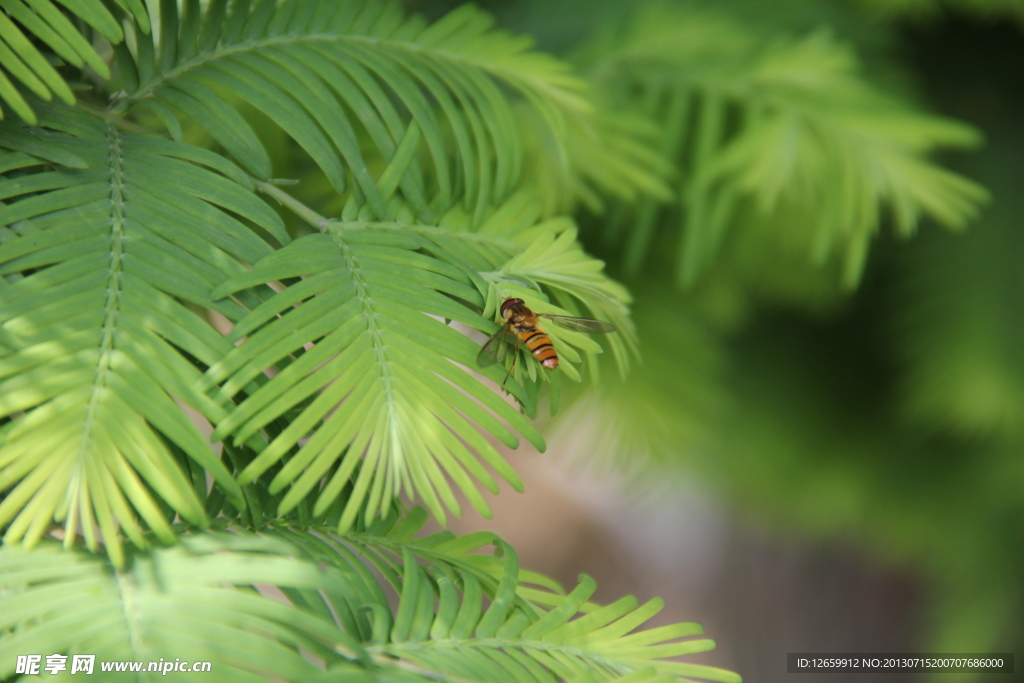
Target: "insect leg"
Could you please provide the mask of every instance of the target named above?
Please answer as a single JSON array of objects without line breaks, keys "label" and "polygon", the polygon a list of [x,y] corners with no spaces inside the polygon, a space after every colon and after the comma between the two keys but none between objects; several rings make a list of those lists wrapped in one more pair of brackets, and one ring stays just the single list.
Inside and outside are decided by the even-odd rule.
[{"label": "insect leg", "polygon": [[501,385],[504,386],[510,376],[516,365],[518,358],[518,354],[522,343],[522,339],[518,337],[513,356],[513,362]]}]

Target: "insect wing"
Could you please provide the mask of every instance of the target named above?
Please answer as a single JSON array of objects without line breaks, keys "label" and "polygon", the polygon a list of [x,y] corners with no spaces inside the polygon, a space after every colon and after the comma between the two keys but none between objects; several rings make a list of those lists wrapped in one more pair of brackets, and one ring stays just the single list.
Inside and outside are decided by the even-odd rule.
[{"label": "insect wing", "polygon": [[514,343],[517,338],[511,331],[511,327],[507,322],[499,331],[489,338],[481,348],[477,358],[477,365],[480,367],[487,367],[495,363],[500,359],[502,352],[509,344]]},{"label": "insect wing", "polygon": [[592,319],[543,314],[538,314],[538,317],[549,319],[559,325],[575,331],[583,332],[593,334],[602,334],[615,332],[616,328],[612,325],[603,321]]}]

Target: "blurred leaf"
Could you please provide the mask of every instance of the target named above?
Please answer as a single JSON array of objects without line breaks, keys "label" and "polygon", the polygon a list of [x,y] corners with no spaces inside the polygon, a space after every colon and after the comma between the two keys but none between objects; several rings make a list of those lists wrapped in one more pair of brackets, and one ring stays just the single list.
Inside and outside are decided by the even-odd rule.
[{"label": "blurred leaf", "polygon": [[608,227],[615,233],[627,221],[634,224],[627,234],[615,238],[625,246],[624,264],[636,272],[656,243],[675,244],[677,281],[687,286],[733,252],[758,254],[770,275],[780,255],[809,269],[834,268],[844,288],[852,288],[860,278],[871,241],[887,213],[899,235],[912,235],[923,215],[954,229],[965,226],[988,195],[979,185],[928,162],[925,156],[936,149],[977,145],[980,135],[966,125],[915,111],[898,100],[880,93],[860,76],[853,51],[820,30],[798,39],[774,37],[732,20],[727,14],[686,5],[670,8],[654,4],[641,10],[624,30],[599,37],[578,58],[607,99],[641,111],[665,128],[663,151],[682,172],[677,191],[680,212],[681,236],[656,241],[668,220],[652,198]]},{"label": "blurred leaf", "polygon": [[1024,304],[1024,293],[1018,267],[1024,246],[1017,222],[1022,207],[1014,187],[1002,179],[995,179],[1000,200],[982,223],[967,234],[953,237],[936,235],[900,256],[905,273],[892,314],[894,334],[906,372],[904,413],[938,430],[952,430],[981,435],[995,433],[1020,437],[1024,406],[1024,325],[1017,313]]}]

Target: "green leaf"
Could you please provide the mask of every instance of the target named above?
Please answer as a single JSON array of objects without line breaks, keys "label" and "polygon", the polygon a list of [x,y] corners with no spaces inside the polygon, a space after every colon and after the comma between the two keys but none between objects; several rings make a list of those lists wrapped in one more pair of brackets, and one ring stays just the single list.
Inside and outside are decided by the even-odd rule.
[{"label": "green leaf", "polygon": [[[12,11],[12,16],[22,22],[33,9],[55,32],[59,39],[71,47],[86,64],[92,68],[103,78],[109,78],[110,74],[107,65],[64,13],[49,0],[6,0],[5,7],[17,7],[27,5],[24,10],[16,9]],[[110,34],[109,38],[113,44],[120,41],[120,27],[114,22],[100,0],[75,0],[71,9],[77,12],[83,12],[87,16],[82,16],[88,23],[99,22]],[[38,36],[57,50],[59,42],[47,40],[49,32],[44,30]],[[31,29],[39,23],[30,21],[24,25]],[[78,59],[71,62],[80,63]]]},{"label": "green leaf", "polygon": [[[26,122],[34,124],[36,120],[33,110],[10,81],[8,74],[23,84],[40,98],[49,101],[54,93],[66,103],[73,104],[75,99],[69,86],[22,29],[46,45],[68,62],[80,68],[86,63],[105,79],[110,77],[107,65],[64,14],[48,0],[4,0],[3,9],[7,11],[0,15],[0,98]],[[123,38],[121,28],[100,0],[60,0],[74,15],[96,28],[115,44]]]},{"label": "green leaf", "polygon": [[[525,588],[517,578],[515,552],[502,542],[503,562],[481,565],[488,556],[441,549],[431,539],[401,540],[371,533],[336,535],[321,527],[314,534],[279,525],[259,535],[235,528],[183,537],[175,547],[132,553],[123,567],[112,566],[106,557],[77,549],[66,551],[50,540],[30,550],[8,545],[0,549],[0,676],[12,676],[19,652],[94,654],[98,662],[180,660],[211,662],[204,676],[213,681],[253,680],[417,680],[532,681],[575,680],[586,673],[599,681],[677,680],[677,675],[727,683],[740,681],[732,672],[663,658],[710,649],[712,641],[690,638],[702,632],[694,623],[636,631],[660,609],[659,600],[640,607],[630,596],[604,608],[585,601],[595,586],[587,576],[569,596]],[[93,675],[102,681],[124,676],[123,672],[104,672],[97,662]],[[394,613],[380,579],[399,595]],[[194,672],[160,671],[169,680],[183,680]],[[474,634],[474,626],[494,622],[487,635]],[[542,594],[544,604],[532,601],[529,594]],[[279,591],[274,597],[263,593],[269,585]]]},{"label": "green leaf", "polygon": [[225,277],[246,271],[243,265],[271,250],[233,215],[245,216],[267,231],[285,237],[279,218],[248,188],[235,182],[245,176],[226,160],[210,152],[161,139],[124,132],[73,110],[43,109],[51,130],[44,146],[29,144],[32,135],[11,122],[0,126],[0,145],[61,159],[48,150],[74,149],[77,169],[63,166],[0,178],[0,195],[8,198],[0,214],[13,237],[0,244],[0,271],[25,275],[5,290],[0,309],[0,363],[1,413],[12,418],[0,447],[0,489],[10,492],[0,505],[0,520],[7,542],[37,543],[50,520],[65,524],[65,544],[72,544],[80,524],[89,547],[96,549],[100,527],[109,551],[118,563],[123,557],[112,518],[134,543],[144,543],[135,513],[165,542],[174,537],[156,501],[164,502],[192,524],[206,525],[206,516],[179,459],[179,452],[205,468],[236,503],[242,498],[230,473],[176,401],[181,401],[213,421],[223,416],[225,410],[203,393],[197,363],[208,366],[223,357],[231,345],[183,304],[214,306],[229,316],[237,309],[212,304],[208,291]]},{"label": "green leaf", "polygon": [[[988,196],[982,187],[929,161],[926,156],[941,149],[973,147],[981,141],[978,132],[965,124],[922,113],[871,85],[861,73],[852,49],[822,31],[784,40],[720,12],[684,7],[649,7],[640,12],[620,30],[597,39],[583,51],[583,67],[595,75],[599,99],[655,121],[664,129],[663,154],[679,171],[676,195],[682,211],[664,211],[661,195],[643,199],[634,211],[624,211],[608,225],[608,239],[625,245],[625,262],[634,273],[648,260],[654,245],[675,245],[676,282],[690,287],[714,267],[750,281],[752,288],[774,287],[784,292],[784,281],[793,268],[829,273],[846,290],[858,283],[872,239],[889,218],[898,235],[911,236],[924,216],[955,230],[974,218]],[[634,220],[639,227],[623,231]]]},{"label": "green leaf", "polygon": [[[332,539],[328,531],[328,541],[311,541],[303,545],[311,559],[332,567],[338,562],[336,555],[363,555],[391,584],[400,597],[394,624],[385,642],[364,642],[368,652],[397,658],[422,675],[461,678],[483,681],[531,681],[571,680],[588,673],[596,680],[650,680],[653,672],[672,682],[679,676],[738,683],[740,677],[722,669],[661,659],[713,649],[712,640],[690,638],[703,632],[697,624],[687,623],[637,631],[662,608],[658,599],[641,606],[630,596],[604,608],[587,601],[596,587],[592,578],[582,575],[580,585],[568,595],[525,587],[514,550],[492,534],[433,544],[432,537],[399,541],[370,534],[350,534]],[[471,553],[485,539],[498,545],[502,558]],[[331,599],[332,606],[339,612],[339,600]],[[483,610],[485,598],[491,605]],[[301,534],[287,534],[289,540]]]},{"label": "green leaf", "polygon": [[[328,590],[335,594],[347,591],[341,575],[289,557],[290,546],[279,541],[219,534],[185,539],[176,547],[133,556],[127,568],[111,567],[102,556],[79,551],[62,551],[57,544],[47,541],[29,552],[7,544],[0,552],[0,676],[13,676],[16,654],[26,650],[96,655],[92,676],[102,681],[125,677],[123,672],[102,672],[100,662],[121,661],[210,662],[210,668],[200,674],[212,681],[307,680],[321,669],[296,651],[300,648],[339,668],[347,665],[345,656],[362,655],[362,647],[330,620],[259,595],[254,584],[275,585],[285,590]],[[197,674],[167,670],[158,674],[172,680]]]},{"label": "green leaf", "polygon": [[[229,20],[223,22],[224,3],[213,4],[201,23],[201,39],[181,53],[172,53],[173,37],[186,41],[189,34],[173,31],[162,39],[160,61],[148,69],[152,40],[140,39],[135,55],[143,82],[129,92],[121,108],[155,97],[194,119],[245,166],[262,178],[269,177],[267,156],[251,128],[232,114],[234,98],[240,98],[273,119],[318,164],[338,192],[346,191],[346,171],[351,173],[376,220],[396,217],[384,202],[397,191],[420,219],[430,222],[464,198],[479,223],[492,206],[507,198],[521,180],[524,150],[519,137],[515,107],[522,105],[537,113],[550,135],[561,141],[564,118],[588,116],[589,106],[578,94],[583,85],[559,62],[528,50],[523,40],[489,28],[489,16],[468,5],[431,26],[418,17],[405,17],[396,5],[360,0],[351,3],[311,0],[304,2],[232,4]],[[373,148],[361,149],[357,141],[362,130],[369,134]],[[424,202],[427,193],[439,196],[433,207]],[[189,10],[184,20],[195,24],[196,10]],[[164,27],[179,19],[176,14],[167,14]],[[162,3],[165,12],[172,12],[173,3]]]},{"label": "green leaf", "polygon": [[497,452],[475,431],[478,425],[513,448],[519,442],[503,421],[542,447],[538,433],[527,420],[476,379],[449,361],[471,364],[479,348],[465,336],[430,316],[445,317],[478,327],[488,327],[475,311],[457,300],[482,302],[463,271],[405,245],[384,246],[371,225],[335,224],[328,234],[306,236],[257,263],[252,271],[230,280],[214,291],[215,296],[279,279],[306,276],[240,320],[236,337],[264,325],[208,372],[212,381],[222,384],[225,399],[260,375],[263,369],[314,341],[317,345],[240,403],[237,409],[218,424],[215,439],[231,435],[238,444],[317,391],[323,392],[239,475],[245,481],[261,475],[309,434],[310,438],[271,482],[271,492],[293,485],[280,510],[289,511],[336,461],[341,464],[317,502],[314,515],[324,512],[362,461],[354,491],[346,502],[340,526],[347,528],[361,510],[371,519],[401,490],[417,490],[437,517],[444,519],[444,507],[459,512],[444,474],[451,477],[483,514],[488,512],[467,474],[494,486],[467,445],[517,488],[522,484]]},{"label": "green leaf", "polygon": [[[253,269],[216,287],[214,297],[278,281],[292,282],[239,321],[229,338],[244,342],[207,373],[211,385],[218,384],[223,402],[244,391],[237,408],[216,426],[214,439],[231,437],[236,445],[262,434],[270,443],[238,475],[247,483],[282,463],[268,485],[272,496],[289,487],[278,508],[286,514],[311,495],[316,501],[312,514],[323,515],[330,506],[343,504],[339,527],[346,530],[362,512],[368,520],[388,509],[398,493],[418,494],[434,515],[443,520],[447,510],[460,514],[452,483],[481,514],[490,514],[472,479],[497,493],[497,486],[484,464],[518,489],[520,479],[478,430],[482,430],[513,448],[518,444],[514,429],[543,451],[544,443],[530,423],[460,364],[504,385],[532,416],[543,371],[533,358],[525,359],[510,382],[505,367],[478,367],[479,346],[443,321],[453,321],[489,334],[497,331],[495,296],[523,296],[540,312],[581,315],[583,307],[619,327],[610,344],[624,369],[635,343],[623,289],[600,273],[602,264],[582,254],[568,220],[535,224],[540,203],[524,202],[519,194],[481,226],[481,233],[455,232],[409,222],[342,221],[334,224],[306,217],[326,232],[304,237],[257,262]],[[571,364],[583,360],[575,348],[593,355],[602,347],[584,334],[548,327],[571,378],[580,379]],[[249,386],[274,364],[280,372],[257,388]],[[525,248],[511,239],[486,234],[506,230],[532,245]],[[288,422],[280,431],[266,431],[276,419]],[[515,224],[504,218],[510,209],[519,213]],[[295,202],[277,189],[272,191],[288,205]],[[544,301],[550,295],[560,306]]]}]

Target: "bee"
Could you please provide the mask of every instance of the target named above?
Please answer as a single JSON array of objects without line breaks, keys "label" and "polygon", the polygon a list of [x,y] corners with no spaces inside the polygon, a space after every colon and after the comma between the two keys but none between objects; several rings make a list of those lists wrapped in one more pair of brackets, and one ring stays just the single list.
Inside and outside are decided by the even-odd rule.
[{"label": "bee", "polygon": [[558,367],[559,359],[550,338],[539,326],[539,319],[543,318],[576,331],[594,334],[612,333],[616,328],[607,322],[591,319],[534,313],[520,298],[508,298],[501,304],[500,312],[505,321],[501,329],[490,338],[482,347],[477,358],[477,364],[481,367],[486,367],[498,361],[499,350],[507,343],[511,344],[515,339],[515,347],[513,364],[505,378],[506,381],[514,368],[520,346],[524,343],[529,350],[546,369],[553,370]]}]

